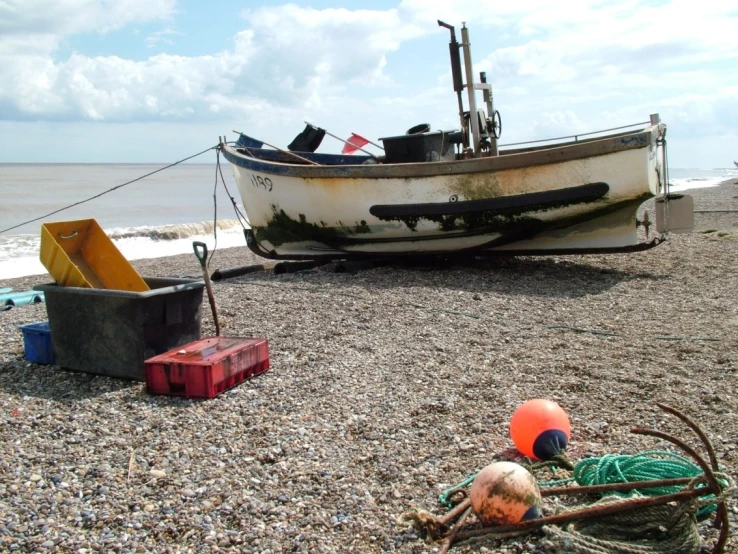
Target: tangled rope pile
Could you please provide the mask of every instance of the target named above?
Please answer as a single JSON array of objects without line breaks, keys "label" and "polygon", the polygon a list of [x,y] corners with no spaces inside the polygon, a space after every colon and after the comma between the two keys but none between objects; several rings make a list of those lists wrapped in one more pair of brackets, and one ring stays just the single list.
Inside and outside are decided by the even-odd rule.
[{"label": "tangled rope pile", "polygon": [[[701,468],[684,457],[668,451],[649,451],[636,455],[606,455],[600,458],[588,458],[581,461],[575,466],[572,479],[581,486],[587,486],[623,482],[647,481],[674,478],[688,478],[693,479],[703,475]],[[636,489],[632,492],[645,496],[656,496],[677,492],[681,488],[678,484],[669,486],[653,487],[640,490]],[[696,515],[700,520],[716,510],[716,503],[710,503],[700,508]],[[621,497],[629,497],[631,494],[616,491],[611,494]],[[722,485],[728,485],[725,480]]]},{"label": "tangled rope pile", "polygon": [[[688,504],[680,506],[667,505],[655,506],[590,520],[581,521],[562,527],[551,525],[542,527],[546,538],[540,542],[542,546],[554,552],[563,552],[581,554],[694,554],[700,551],[701,539],[692,507]],[[597,504],[617,502],[617,497],[607,496]]]},{"label": "tangled rope pile", "polygon": [[[699,514],[715,512],[716,504],[736,495],[735,483],[727,476],[719,473],[720,481],[728,485],[719,496],[706,499],[695,499],[681,504],[652,506],[593,519],[576,522],[562,527],[550,525],[541,528],[547,537],[540,544],[554,552],[570,552],[576,554],[695,554],[700,551],[701,539],[698,526]],[[619,502],[621,497],[614,495],[607,495],[594,506]],[[694,478],[689,488],[708,485],[702,476]]]},{"label": "tangled rope pile", "polygon": [[[539,530],[543,531],[542,546],[554,552],[570,552],[576,554],[699,554],[702,538],[697,523],[713,514],[719,532],[712,554],[722,553],[729,536],[729,524],[726,500],[736,496],[737,489],[732,478],[720,472],[714,449],[704,433],[696,423],[674,408],[658,403],[660,408],[682,420],[699,438],[708,455],[706,460],[680,438],[652,429],[634,428],[631,432],[663,439],[676,446],[695,462],[669,451],[649,451],[636,455],[612,455],[585,459],[573,466],[566,460],[558,460],[554,464],[572,471],[572,477],[539,483],[542,497],[565,495],[599,495],[600,500],[590,505],[509,525],[481,526],[477,523],[464,524],[471,511],[471,503],[464,488],[474,480],[474,475],[439,495],[439,502],[451,510],[439,519],[424,510],[408,514],[418,527],[429,532],[432,537],[446,539],[439,552],[446,554],[455,541],[508,538]],[[551,462],[529,465],[532,473],[551,466]]]},{"label": "tangled rope pile", "polygon": [[[714,474],[723,489],[718,496],[707,494],[700,495],[699,490],[709,486],[708,478],[697,469],[697,473],[685,486],[675,485],[634,489],[627,494],[613,490],[598,501],[586,507],[562,512],[548,519],[568,520],[567,515],[572,514],[572,521],[564,524],[536,526],[534,519],[517,526],[488,527],[460,533],[459,539],[469,538],[475,541],[513,537],[529,532],[536,527],[546,534],[540,545],[553,552],[564,552],[576,554],[696,554],[700,551],[701,539],[697,523],[716,510],[717,505],[736,495],[735,482],[722,472]],[[682,501],[637,507],[625,510],[620,509],[627,501],[649,496],[655,501],[668,496],[684,498],[692,492],[692,498]],[[661,477],[671,478],[679,473],[691,473],[696,470],[691,463],[677,455],[673,455],[676,462],[672,475],[662,468]],[[585,486],[568,488],[573,492],[619,483],[627,483],[610,474],[609,483],[595,483]],[[586,467],[595,467],[607,457],[586,460]],[[543,496],[553,496],[545,493],[567,491],[567,486],[555,490],[542,488]],[[641,455],[626,457],[626,461],[649,457]],[[575,480],[571,478],[554,482],[557,483]],[[613,513],[594,513],[599,511],[607,512],[612,507]],[[660,451],[648,454],[665,454]]]}]

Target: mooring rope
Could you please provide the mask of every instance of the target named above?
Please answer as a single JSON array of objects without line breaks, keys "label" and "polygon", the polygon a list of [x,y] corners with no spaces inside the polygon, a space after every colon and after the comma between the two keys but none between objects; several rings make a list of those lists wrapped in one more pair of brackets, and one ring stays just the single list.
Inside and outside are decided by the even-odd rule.
[{"label": "mooring rope", "polygon": [[251,227],[250,223],[246,214],[241,211],[234,197],[228,188],[222,172],[222,165],[220,161],[220,155],[221,151],[219,147],[217,151],[216,164],[216,169],[217,173],[220,177],[221,182],[230,200],[235,213],[238,220],[244,230],[248,227]]}]

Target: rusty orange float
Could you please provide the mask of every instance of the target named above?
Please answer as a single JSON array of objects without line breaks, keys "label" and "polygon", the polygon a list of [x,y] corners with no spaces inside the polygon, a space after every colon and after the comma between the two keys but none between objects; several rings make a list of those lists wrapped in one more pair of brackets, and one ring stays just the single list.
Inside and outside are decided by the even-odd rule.
[{"label": "rusty orange float", "polygon": [[489,525],[501,525],[516,524],[524,520],[540,517],[541,494],[537,483],[533,475],[521,465],[511,462],[502,461],[490,464],[481,470],[474,479],[469,493],[472,509],[482,523]]}]

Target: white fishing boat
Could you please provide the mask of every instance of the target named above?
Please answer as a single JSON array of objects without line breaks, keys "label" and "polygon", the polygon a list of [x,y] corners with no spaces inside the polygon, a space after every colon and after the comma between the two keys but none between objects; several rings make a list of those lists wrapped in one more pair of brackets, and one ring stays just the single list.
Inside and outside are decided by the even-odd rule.
[{"label": "white fishing boat", "polygon": [[[461,28],[462,42],[457,42],[454,27],[438,21],[451,32],[450,52],[453,80],[459,108],[460,131],[430,130],[430,124],[418,125],[402,135],[382,138],[384,155],[326,154],[315,152],[326,131],[309,125],[287,149],[265,148],[266,144],[243,133],[234,144],[221,140],[220,149],[232,167],[251,227],[246,243],[256,254],[273,259],[347,258],[444,254],[488,254],[493,252],[540,254],[641,251],[658,245],[667,233],[691,230],[694,215],[690,196],[669,194],[665,158],[666,125],[654,114],[644,123],[581,135],[531,143],[498,146],[502,120],[492,104],[492,90],[483,72],[478,83],[474,83],[467,27]],[[635,219],[640,205],[657,196],[655,220],[656,238],[639,242],[638,225],[650,228],[651,218]],[[477,109],[477,91],[481,91],[485,108]],[[463,50],[466,85],[462,78],[461,51]],[[464,109],[462,91],[466,90],[468,109]],[[349,140],[350,151],[358,146]]]}]

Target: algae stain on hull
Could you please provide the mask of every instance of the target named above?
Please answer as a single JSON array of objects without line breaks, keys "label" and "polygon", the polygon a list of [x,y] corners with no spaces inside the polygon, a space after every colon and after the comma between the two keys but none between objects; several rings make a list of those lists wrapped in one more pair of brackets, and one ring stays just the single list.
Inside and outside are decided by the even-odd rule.
[{"label": "algae stain on hull", "polygon": [[312,241],[330,244],[339,242],[351,235],[371,233],[371,229],[365,220],[361,220],[351,227],[342,224],[338,227],[330,227],[322,220],[320,224],[309,222],[304,214],[298,214],[298,219],[294,219],[283,210],[272,204],[273,215],[266,225],[254,228],[255,238],[259,241],[267,241],[276,246],[292,242]]},{"label": "algae stain on hull", "polygon": [[591,178],[593,172],[590,167],[593,158],[586,158],[573,163],[554,163],[530,166],[513,169],[502,169],[492,173],[476,173],[461,175],[448,180],[448,190],[452,193],[458,195],[459,199],[470,200],[478,200],[488,198],[495,198],[508,195],[547,190],[552,183],[552,171],[557,175],[553,180],[561,185],[573,186],[599,180]]},{"label": "algae stain on hull", "polygon": [[477,200],[500,197],[513,194],[521,194],[543,190],[542,185],[550,181],[549,168],[540,167],[527,167],[514,170],[504,170],[494,173],[482,173],[462,175],[451,179],[448,186],[449,191],[457,195],[460,199],[469,200]]},{"label": "algae stain on hull", "polygon": [[[460,214],[390,217],[379,217],[383,221],[398,221],[403,223],[409,231],[416,233],[419,221],[425,220],[437,223],[440,233],[459,236],[469,233],[477,234],[481,233],[498,234],[517,240],[532,236],[543,231],[568,228],[595,219],[604,217],[630,206],[636,207],[653,195],[645,194],[638,197],[611,203],[596,202],[592,209],[582,213],[548,221],[538,218],[535,214],[576,204],[577,202],[548,203],[544,206],[530,205],[491,211],[469,212]],[[329,226],[323,221],[316,223],[309,222],[304,214],[298,214],[297,220],[273,205],[272,210],[273,214],[266,226],[253,227],[255,238],[259,241],[267,241],[277,247],[286,243],[312,241],[334,246],[351,243],[357,239],[356,235],[370,235],[373,231],[373,227],[368,225],[365,219],[349,225],[339,221],[337,226]],[[623,223],[619,220],[603,221],[603,225],[614,227]]]},{"label": "algae stain on hull", "polygon": [[457,177],[451,180],[449,184],[449,192],[457,195],[460,199],[467,200],[479,200],[487,198],[495,198],[504,195],[503,188],[498,175],[494,174],[481,174],[477,175],[465,175]]}]

